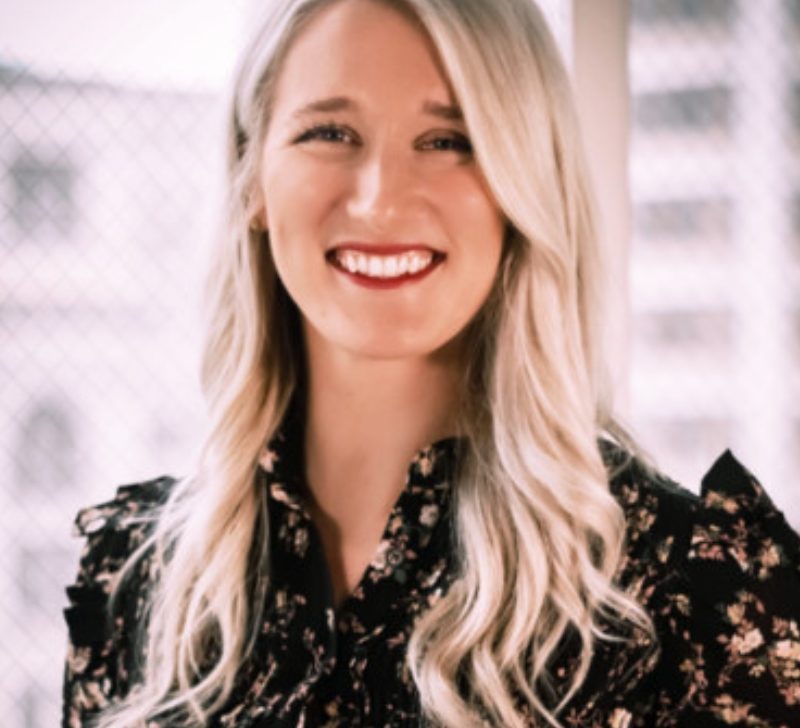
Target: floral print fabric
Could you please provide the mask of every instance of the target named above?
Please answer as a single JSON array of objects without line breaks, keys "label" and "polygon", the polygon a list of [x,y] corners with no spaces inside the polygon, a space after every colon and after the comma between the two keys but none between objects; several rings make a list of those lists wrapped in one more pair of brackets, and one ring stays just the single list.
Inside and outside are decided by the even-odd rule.
[{"label": "floral print fabric", "polygon": [[[611,490],[624,509],[627,523],[626,555],[618,570],[617,581],[635,594],[655,622],[656,637],[633,629],[624,643],[598,642],[588,679],[560,716],[564,725],[597,728],[741,726],[797,728],[800,724],[800,540],[751,474],[726,450],[703,478],[701,496],[690,493],[603,440],[600,448],[609,469]],[[390,515],[376,553],[353,593],[336,610],[322,546],[306,507],[298,438],[286,427],[263,450],[255,482],[270,503],[272,579],[253,652],[242,666],[229,702],[209,723],[220,728],[235,726],[358,726],[379,728],[422,725],[417,693],[403,659],[415,619],[445,594],[456,570],[451,521],[452,477],[463,443],[451,437],[418,451],[410,465],[406,485]],[[76,520],[78,533],[87,538],[76,582],[66,589],[72,606],[65,610],[70,635],[64,685],[63,726],[81,726],[106,705],[128,692],[139,677],[134,631],[143,618],[152,571],[147,557],[139,564],[110,621],[104,617],[108,596],[124,558],[143,540],[151,525],[129,519],[165,501],[174,480],[162,478],[119,489],[113,501],[81,511]],[[571,674],[576,654],[567,640],[551,668],[557,684]],[[168,718],[147,725],[169,726]]]}]

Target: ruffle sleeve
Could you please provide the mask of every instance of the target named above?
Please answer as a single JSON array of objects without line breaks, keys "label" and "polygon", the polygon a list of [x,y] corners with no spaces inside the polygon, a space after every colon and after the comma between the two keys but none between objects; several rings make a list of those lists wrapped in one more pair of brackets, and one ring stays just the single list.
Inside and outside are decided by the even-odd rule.
[{"label": "ruffle sleeve", "polygon": [[685,639],[679,669],[688,688],[677,725],[686,728],[727,725],[769,728],[797,728],[800,724],[800,540],[755,477],[728,450],[721,455],[703,479],[700,498],[695,504],[685,568],[688,594],[682,610],[686,618],[681,635]]},{"label": "ruffle sleeve", "polygon": [[166,476],[154,480],[120,487],[111,501],[79,510],[74,522],[73,535],[86,539],[81,554],[77,576],[74,583],[65,588],[70,605],[63,611],[68,629],[68,643],[64,674],[62,724],[66,728],[78,728],[128,690],[135,667],[132,660],[135,632],[143,612],[146,599],[146,577],[149,571],[149,558],[147,554],[137,565],[115,601],[113,615],[110,610],[110,597],[125,561],[152,531],[153,521],[147,518],[154,508],[164,503],[175,480]]}]

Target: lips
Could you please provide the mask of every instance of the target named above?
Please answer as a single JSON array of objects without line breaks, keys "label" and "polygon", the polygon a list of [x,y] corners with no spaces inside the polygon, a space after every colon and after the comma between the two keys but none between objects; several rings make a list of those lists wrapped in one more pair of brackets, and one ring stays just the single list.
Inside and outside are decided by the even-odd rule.
[{"label": "lips", "polygon": [[333,246],[328,252],[328,254],[342,250],[350,250],[367,254],[382,255],[394,255],[414,251],[424,252],[428,251],[435,254],[444,255],[441,252],[425,244],[416,243],[412,244],[393,243],[389,242],[381,243],[373,243],[351,242],[347,241]]},{"label": "lips", "polygon": [[388,288],[420,280],[427,275],[445,259],[445,254],[426,245],[417,244],[374,243],[347,242],[334,247],[326,253],[326,260],[337,270],[355,282],[370,288]]}]

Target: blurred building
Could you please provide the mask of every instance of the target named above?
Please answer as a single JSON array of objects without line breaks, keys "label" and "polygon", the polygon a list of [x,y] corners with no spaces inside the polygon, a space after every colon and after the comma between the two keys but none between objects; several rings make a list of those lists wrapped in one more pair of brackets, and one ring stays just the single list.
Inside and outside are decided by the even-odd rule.
[{"label": "blurred building", "polygon": [[[124,87],[82,78],[46,77],[0,63],[0,403],[0,714],[4,726],[31,728],[57,725],[65,641],[63,586],[74,578],[78,544],[69,537],[70,520],[79,507],[110,497],[117,484],[184,471],[198,435],[199,407],[196,378],[198,283],[215,217],[222,148],[218,100],[206,94]],[[759,475],[796,525],[800,524],[800,205],[800,0],[632,0],[630,55],[633,126],[632,148],[634,361],[631,398],[636,429],[668,473],[691,488],[721,450],[729,446]],[[569,1],[545,2],[563,44],[568,44]]]},{"label": "blurred building", "polygon": [[633,110],[631,177],[634,210],[632,268],[634,323],[633,419],[642,438],[670,474],[693,487],[716,455],[728,446],[758,475],[796,526],[800,521],[800,238],[800,4],[796,0],[632,0],[630,63]]},{"label": "blurred building", "polygon": [[57,725],[66,634],[61,612],[66,603],[63,586],[75,579],[78,542],[70,538],[71,519],[78,507],[111,497],[117,484],[184,470],[197,433],[196,323],[193,319],[199,271],[204,261],[212,208],[210,186],[217,178],[221,144],[217,103],[207,95],[119,87],[86,79],[45,78],[15,67],[0,65],[0,338],[1,401],[0,420],[0,640],[0,714],[3,726],[46,727]]}]

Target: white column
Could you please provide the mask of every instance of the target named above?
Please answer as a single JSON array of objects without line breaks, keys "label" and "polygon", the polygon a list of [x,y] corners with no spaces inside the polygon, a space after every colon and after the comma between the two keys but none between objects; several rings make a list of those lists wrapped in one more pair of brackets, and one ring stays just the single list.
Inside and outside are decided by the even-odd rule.
[{"label": "white column", "polygon": [[617,405],[621,414],[627,415],[629,407],[630,314],[629,268],[630,202],[628,174],[629,118],[628,41],[629,0],[573,0],[573,71],[578,108],[598,203],[601,241],[605,253],[610,282],[607,335],[607,358],[617,394]]}]

